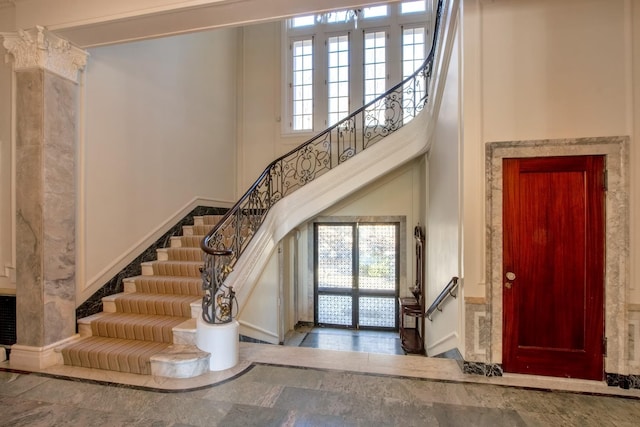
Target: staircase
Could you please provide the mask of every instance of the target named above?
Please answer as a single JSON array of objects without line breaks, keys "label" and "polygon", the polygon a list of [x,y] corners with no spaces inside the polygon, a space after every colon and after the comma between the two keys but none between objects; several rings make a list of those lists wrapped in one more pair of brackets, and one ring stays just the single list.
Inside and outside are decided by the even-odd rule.
[{"label": "staircase", "polygon": [[[371,182],[428,150],[431,141],[448,66],[448,55],[453,45],[452,18],[456,16],[457,1],[439,0],[431,52],[423,65],[413,74],[382,95],[290,152],[272,162],[251,187],[224,217],[196,217],[193,226],[185,227],[183,236],[172,238],[170,248],[158,250],[158,261],[143,263],[141,276],[126,279],[124,292],[103,299],[104,311],[78,321],[81,339],[61,349],[65,365],[176,378],[195,377],[208,371],[210,355],[195,346],[196,318],[202,311],[203,282],[200,270],[204,266],[202,250],[207,254],[206,291],[215,305],[214,290],[223,285],[234,288],[240,312],[259,279],[262,270],[280,240],[295,227]],[[448,37],[443,44],[437,42],[441,32]],[[442,14],[447,18],[443,29],[440,25]],[[348,160],[350,167],[337,167]],[[380,111],[386,120],[379,122]],[[441,60],[436,61],[436,49]],[[430,97],[437,102],[426,102]]]},{"label": "staircase", "polygon": [[195,377],[209,371],[209,353],[199,350],[195,345],[196,316],[201,314],[202,288],[201,267],[203,266],[202,251],[199,246],[202,239],[222,217],[213,216],[194,217],[194,226],[183,226],[183,235],[171,237],[170,247],[157,250],[157,260],[141,264],[142,275],[124,279],[124,292],[103,298],[103,312],[77,320],[80,339],[61,349],[65,365],[137,374],[179,378]]}]

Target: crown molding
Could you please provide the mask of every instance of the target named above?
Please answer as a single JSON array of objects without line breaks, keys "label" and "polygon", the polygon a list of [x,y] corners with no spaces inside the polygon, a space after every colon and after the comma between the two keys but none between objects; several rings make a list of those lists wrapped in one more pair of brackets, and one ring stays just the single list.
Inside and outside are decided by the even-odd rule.
[{"label": "crown molding", "polygon": [[78,82],[78,72],[83,70],[86,65],[88,53],[57,36],[40,26],[27,30],[19,30],[13,33],[0,33],[0,36],[3,40],[3,45],[13,59],[14,69],[16,71],[34,68],[42,68],[74,82]]}]

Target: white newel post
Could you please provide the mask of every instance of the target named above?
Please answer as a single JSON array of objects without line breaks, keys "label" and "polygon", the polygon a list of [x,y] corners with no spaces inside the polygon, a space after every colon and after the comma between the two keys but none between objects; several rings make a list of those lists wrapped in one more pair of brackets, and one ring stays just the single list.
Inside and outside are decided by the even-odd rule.
[{"label": "white newel post", "polygon": [[204,321],[200,315],[197,319],[196,338],[196,344],[198,348],[211,354],[210,361],[210,371],[219,371],[231,368],[237,364],[239,360],[239,324],[235,319],[228,323],[210,324]]}]

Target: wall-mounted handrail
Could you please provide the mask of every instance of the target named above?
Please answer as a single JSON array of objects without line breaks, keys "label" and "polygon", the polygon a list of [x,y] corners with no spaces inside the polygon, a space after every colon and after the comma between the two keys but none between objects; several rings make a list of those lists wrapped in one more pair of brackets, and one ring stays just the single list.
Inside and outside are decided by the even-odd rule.
[{"label": "wall-mounted handrail", "polygon": [[450,296],[454,298],[458,297],[456,292],[457,289],[459,278],[454,276],[432,303],[428,309],[426,313],[426,317],[432,322],[432,316],[435,311],[442,311],[442,305],[445,300]]},{"label": "wall-mounted handrail", "polygon": [[272,206],[286,196],[373,145],[388,135],[398,130],[416,116],[424,107],[428,98],[428,91],[437,45],[443,4],[443,0],[439,0],[436,15],[431,48],[426,60],[418,70],[383,94],[340,121],[269,164],[259,177],[236,203],[201,241],[205,264],[202,271],[204,293],[202,317],[207,323],[226,323],[232,320],[233,314],[231,309],[234,293],[224,282],[262,223]]}]

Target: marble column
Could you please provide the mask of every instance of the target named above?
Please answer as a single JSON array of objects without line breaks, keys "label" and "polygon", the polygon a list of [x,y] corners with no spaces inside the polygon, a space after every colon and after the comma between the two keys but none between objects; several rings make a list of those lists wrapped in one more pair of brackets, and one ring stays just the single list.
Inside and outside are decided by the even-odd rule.
[{"label": "marble column", "polygon": [[4,46],[12,57],[15,75],[16,161],[16,264],[17,344],[12,348],[11,365],[39,368],[52,364],[53,347],[75,335],[75,266],[76,164],[78,72],[86,65],[86,53],[41,27],[10,34],[2,34]]}]

